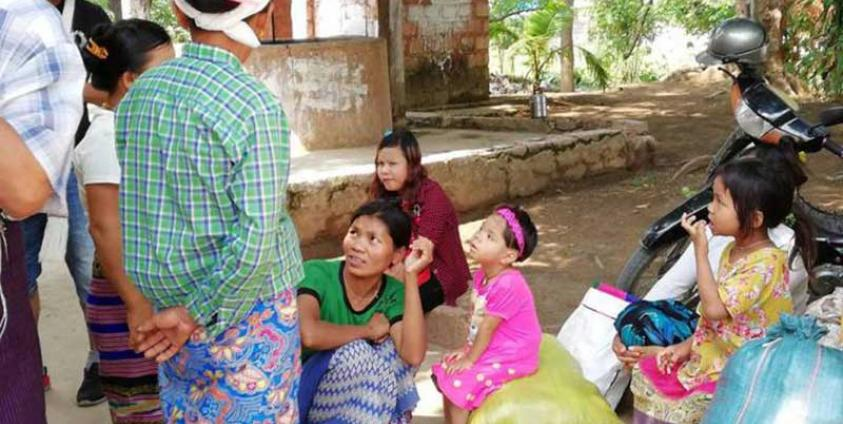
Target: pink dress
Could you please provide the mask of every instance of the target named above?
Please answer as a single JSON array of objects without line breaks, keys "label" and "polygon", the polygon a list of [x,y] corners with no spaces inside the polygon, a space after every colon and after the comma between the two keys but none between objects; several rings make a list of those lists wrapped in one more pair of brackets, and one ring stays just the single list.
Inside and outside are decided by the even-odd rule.
[{"label": "pink dress", "polygon": [[483,318],[487,314],[500,317],[502,321],[496,329],[486,350],[470,369],[451,375],[447,374],[441,364],[435,364],[432,369],[438,389],[454,404],[463,409],[472,410],[478,408],[486,397],[500,388],[504,383],[534,373],[538,366],[539,350],[542,333],[531,291],[523,276],[518,270],[510,269],[500,274],[487,284],[484,284],[485,277],[481,269],[474,274],[472,292],[473,312],[466,349],[470,349]]}]

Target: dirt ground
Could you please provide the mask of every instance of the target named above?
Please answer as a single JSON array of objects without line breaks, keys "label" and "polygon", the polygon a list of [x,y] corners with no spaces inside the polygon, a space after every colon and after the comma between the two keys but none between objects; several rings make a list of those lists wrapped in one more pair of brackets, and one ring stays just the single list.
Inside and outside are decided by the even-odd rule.
[{"label": "dirt ground", "polygon": [[[637,172],[614,174],[571,184],[560,185],[554,190],[522,201],[540,227],[539,249],[523,267],[536,295],[541,321],[546,331],[555,333],[579,302],[584,291],[595,281],[614,281],[648,225],[684,200],[683,190],[697,189],[704,179],[704,168],[673,178],[675,173],[690,159],[715,152],[736,125],[728,101],[728,83],[683,81],[632,87],[608,93],[565,96],[560,103],[570,104],[551,108],[552,113],[638,119],[647,122],[651,132],[659,142],[655,167]],[[843,211],[843,181],[830,176],[843,170],[843,163],[824,151],[808,158],[807,167],[812,175],[804,190],[806,197],[826,209]],[[829,104],[804,104],[802,116],[814,121],[818,112]]]},{"label": "dirt ground", "polygon": [[[675,172],[689,159],[715,151],[735,125],[729,106],[726,82],[698,82],[685,80],[627,88],[606,93],[584,94],[554,98],[552,113],[639,119],[648,123],[651,132],[659,142],[655,167],[637,172],[616,173],[575,183],[562,184],[541,194],[520,201],[531,213],[540,230],[539,248],[523,268],[533,289],[544,331],[555,334],[579,302],[587,287],[597,280],[613,281],[628,257],[636,248],[639,236],[651,222],[683,200],[683,188],[694,189],[703,181],[702,170],[672,178]],[[71,294],[66,272],[57,259],[45,263],[46,281],[42,282],[44,313],[40,326],[45,359],[54,377],[54,390],[48,394],[48,414],[52,423],[76,423],[105,422],[107,414],[104,406],[86,410],[74,407],[72,401],[80,377],[85,345],[81,316]],[[843,181],[829,179],[828,175],[843,170],[843,165],[828,155],[822,153],[809,158],[808,167],[815,172],[808,188],[808,197],[825,208],[843,210]],[[813,120],[824,105],[808,104],[803,116]],[[462,231],[467,235],[476,225],[477,216],[469,217]],[[442,422],[435,412],[421,417],[420,422]],[[438,405],[438,399],[426,399],[432,395],[425,390],[422,403],[426,405]]]}]

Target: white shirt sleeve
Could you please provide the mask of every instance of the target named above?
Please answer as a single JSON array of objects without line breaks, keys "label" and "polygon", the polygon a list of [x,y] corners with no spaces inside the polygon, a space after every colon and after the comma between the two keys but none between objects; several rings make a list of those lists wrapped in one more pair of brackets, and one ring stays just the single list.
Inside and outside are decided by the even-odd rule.
[{"label": "white shirt sleeve", "polygon": [[[696,283],[697,276],[696,271],[696,262],[693,245],[691,243],[676,262],[655,284],[643,299],[650,301],[672,299],[680,297],[692,289]],[[715,277],[719,270],[721,256],[727,245],[734,240],[732,237],[714,236],[708,227],[706,231],[709,242],[708,260]]]},{"label": "white shirt sleeve", "polygon": [[82,93],[86,75],[78,49],[64,30],[56,8],[45,1],[20,1],[2,0],[0,4],[0,106],[0,114],[17,132],[43,169],[50,181],[54,192],[43,210],[60,215],[66,214],[66,186],[70,170],[73,139],[81,117],[83,104]]},{"label": "white shirt sleeve", "polygon": [[74,166],[77,172],[81,186],[93,184],[111,184],[120,185],[121,169],[117,157],[115,142],[114,113],[90,105],[91,124],[85,136],[74,151]]},{"label": "white shirt sleeve", "polygon": [[[795,313],[800,314],[804,313],[808,302],[808,274],[801,257],[797,255],[789,269],[789,285]],[[781,223],[779,226],[769,230],[768,234],[772,242],[779,248],[788,253],[788,259],[792,255],[795,244],[795,234],[792,229]]]}]

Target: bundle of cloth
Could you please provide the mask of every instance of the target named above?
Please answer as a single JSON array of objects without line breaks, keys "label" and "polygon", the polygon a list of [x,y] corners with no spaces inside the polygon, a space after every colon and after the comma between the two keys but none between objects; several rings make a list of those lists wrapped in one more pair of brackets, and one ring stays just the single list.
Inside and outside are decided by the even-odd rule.
[{"label": "bundle of cloth", "polygon": [[834,292],[813,302],[807,309],[806,314],[816,318],[818,324],[828,332],[818,341],[820,345],[836,349],[843,350],[843,287],[837,287]]}]

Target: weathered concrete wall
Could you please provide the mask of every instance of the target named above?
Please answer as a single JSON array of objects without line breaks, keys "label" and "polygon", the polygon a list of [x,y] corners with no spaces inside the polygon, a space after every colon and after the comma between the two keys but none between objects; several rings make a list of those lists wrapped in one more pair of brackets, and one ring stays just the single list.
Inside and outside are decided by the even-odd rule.
[{"label": "weathered concrete wall", "polygon": [[[574,180],[615,170],[641,167],[652,161],[656,141],[646,132],[646,126],[630,122],[614,128],[580,131],[562,134],[550,134],[537,141],[533,140],[507,147],[481,151],[454,152],[445,159],[426,164],[430,175],[440,183],[448,194],[458,212],[472,211],[513,198],[533,195],[559,181]],[[289,187],[289,209],[295,222],[303,245],[342,235],[346,229],[351,212],[366,200],[373,169],[369,172],[312,182],[292,182]]]},{"label": "weathered concrete wall", "polygon": [[262,46],[253,53],[247,64],[251,71],[268,86],[279,99],[290,120],[290,127],[308,150],[374,145],[380,140],[385,130],[391,127],[391,112],[386,45],[383,39],[352,37],[266,45]]},{"label": "weathered concrete wall", "polygon": [[489,94],[488,59],[489,43],[488,28],[489,0],[401,0],[404,7],[403,32],[406,99],[408,108],[422,107],[452,103],[466,102],[488,98]]}]

